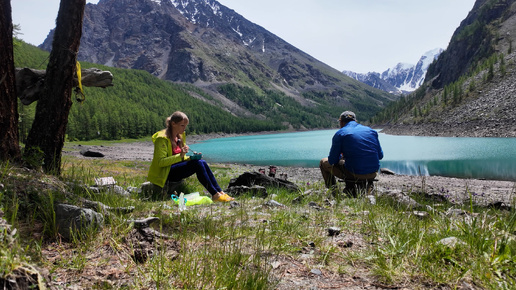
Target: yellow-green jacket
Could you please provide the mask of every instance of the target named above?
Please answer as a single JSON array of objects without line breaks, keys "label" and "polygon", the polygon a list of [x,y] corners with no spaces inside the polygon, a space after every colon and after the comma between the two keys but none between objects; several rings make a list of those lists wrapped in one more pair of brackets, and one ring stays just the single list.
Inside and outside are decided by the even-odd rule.
[{"label": "yellow-green jacket", "polygon": [[[165,129],[155,133],[152,137],[152,140],[154,144],[154,150],[152,162],[148,174],[148,180],[152,183],[161,187],[164,187],[169,174],[171,165],[183,161],[190,160],[190,156],[185,156],[183,160],[179,154],[172,155],[172,145],[170,139],[165,136]],[[181,137],[183,147],[185,143],[185,133],[183,133]]]}]

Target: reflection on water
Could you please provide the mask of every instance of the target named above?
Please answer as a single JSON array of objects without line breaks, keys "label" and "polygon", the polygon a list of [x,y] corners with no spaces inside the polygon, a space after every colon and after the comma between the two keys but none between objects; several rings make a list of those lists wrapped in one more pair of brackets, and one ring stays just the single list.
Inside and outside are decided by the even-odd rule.
[{"label": "reflection on water", "polygon": [[516,164],[502,160],[438,160],[434,161],[385,161],[381,162],[382,166],[400,174],[413,175],[420,175],[427,176],[432,175],[456,177],[466,178],[487,179],[512,180],[516,180]]},{"label": "reflection on water", "polygon": [[[387,168],[399,174],[416,175],[436,175],[469,178],[478,178],[508,180],[516,180],[516,138],[469,138],[435,137],[395,136],[380,133],[379,137],[384,153],[384,158],[381,162],[381,167]],[[192,150],[201,152],[208,161],[214,162],[243,163],[268,166],[272,164],[282,166],[318,167],[319,161],[322,157],[327,157],[331,143],[331,139],[336,130],[323,130],[317,131],[247,136],[214,139],[191,145]]]},{"label": "reflection on water", "polygon": [[381,166],[389,169],[399,174],[412,175],[417,175],[426,176],[430,175],[427,166],[426,162],[406,161],[384,161],[386,162],[381,162]]}]

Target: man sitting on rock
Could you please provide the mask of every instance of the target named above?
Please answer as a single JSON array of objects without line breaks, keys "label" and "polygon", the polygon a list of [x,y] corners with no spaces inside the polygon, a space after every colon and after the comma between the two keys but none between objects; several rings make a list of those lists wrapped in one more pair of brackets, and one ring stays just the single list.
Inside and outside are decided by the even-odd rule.
[{"label": "man sitting on rock", "polygon": [[334,135],[332,139],[332,144],[328,158],[321,159],[320,164],[321,172],[325,182],[326,187],[335,190],[336,182],[336,177],[346,180],[346,187],[343,192],[355,197],[357,196],[356,185],[366,185],[369,193],[373,187],[373,181],[380,167],[380,161],[383,157],[383,152],[378,139],[378,133],[369,127],[360,124],[356,122],[356,114],[350,111],[345,111],[340,115],[339,122],[340,128]]}]

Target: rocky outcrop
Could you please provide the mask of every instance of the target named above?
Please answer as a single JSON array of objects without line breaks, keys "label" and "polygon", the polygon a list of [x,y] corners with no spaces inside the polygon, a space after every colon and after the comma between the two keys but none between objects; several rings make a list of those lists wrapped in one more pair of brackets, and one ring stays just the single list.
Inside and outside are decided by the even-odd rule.
[{"label": "rocky outcrop", "polygon": [[455,32],[447,49],[441,54],[436,62],[429,66],[424,85],[415,93],[408,96],[403,101],[392,106],[393,110],[380,113],[376,126],[383,127],[385,133],[394,134],[429,136],[505,137],[516,137],[516,119],[513,113],[516,102],[514,95],[516,91],[516,54],[512,47],[516,40],[516,0],[504,1],[493,1],[477,0],[473,9]]},{"label": "rocky outcrop", "polygon": [[[425,117],[425,121],[412,123],[409,121],[402,122],[383,127],[383,132],[388,134],[405,135],[428,136],[465,137],[516,137],[516,117],[514,114],[514,108],[516,108],[516,99],[514,95],[516,91],[516,67],[513,65],[508,67],[505,75],[496,77],[490,82],[481,88],[477,89],[473,92],[464,100],[460,104],[436,111]],[[506,56],[507,59],[511,59],[516,58],[516,53]],[[410,120],[409,116],[404,120]]]},{"label": "rocky outcrop", "polygon": [[[236,83],[245,86],[252,84],[263,90],[282,90],[294,96],[297,101],[305,91],[324,91],[334,95],[339,105],[349,105],[351,99],[357,99],[378,108],[396,97],[372,88],[352,79],[301,51],[265,29],[247,20],[232,10],[213,0],[184,1],[130,0],[119,1],[103,0],[96,4],[87,4],[83,22],[83,31],[78,59],[81,60],[121,68],[145,70],[159,78],[172,81],[193,83],[211,92],[217,92],[209,85],[225,83]],[[40,47],[46,50],[51,50],[52,31]]]},{"label": "rocky outcrop", "polygon": [[73,205],[63,204],[57,204],[55,208],[55,213],[57,225],[56,226],[61,236],[68,241],[72,241],[76,239],[80,240],[86,231],[99,231],[102,227],[104,223],[104,217],[100,214],[90,209],[81,208]]},{"label": "rocky outcrop", "polygon": [[516,10],[512,7],[516,0],[502,1],[477,0],[473,8],[453,34],[448,47],[439,57],[436,63],[430,66],[426,78],[428,80],[433,79],[432,86],[439,89],[457,80],[475,66],[478,61],[488,57],[494,52],[498,51],[506,53],[506,48],[512,43],[515,36],[516,28],[513,24],[509,30],[502,34],[499,33],[500,24],[505,22],[514,16]]}]

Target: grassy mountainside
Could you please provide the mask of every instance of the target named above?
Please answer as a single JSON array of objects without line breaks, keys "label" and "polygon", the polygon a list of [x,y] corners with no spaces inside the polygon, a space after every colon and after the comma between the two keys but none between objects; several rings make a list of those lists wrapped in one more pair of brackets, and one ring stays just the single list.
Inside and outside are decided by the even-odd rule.
[{"label": "grassy mountainside", "polygon": [[[111,139],[136,138],[150,135],[164,126],[164,119],[175,110],[181,110],[187,113],[191,120],[189,127],[189,133],[205,133],[218,132],[235,133],[297,129],[327,128],[334,126],[334,120],[344,108],[335,105],[335,96],[320,94],[306,93],[306,100],[301,102],[277,90],[262,91],[251,87],[246,87],[234,84],[226,84],[217,88],[218,94],[209,94],[205,91],[190,84],[181,84],[161,80],[144,71],[113,68],[95,64],[81,62],[82,68],[94,67],[112,72],[114,87],[102,89],[85,87],[86,100],[82,104],[76,100],[70,112],[67,132],[69,140]],[[45,70],[48,53],[22,42],[15,50],[15,67],[27,67]],[[19,105],[21,119],[20,126],[22,142],[30,129],[32,122],[36,103],[29,106]],[[372,116],[378,109],[377,105],[365,101],[368,96],[366,91],[363,96],[358,95],[350,105],[362,112],[364,117]],[[380,98],[382,103],[390,101]]]},{"label": "grassy mountainside", "polygon": [[[355,110],[362,120],[367,120],[388,103],[398,97],[363,84],[341,73],[297,48],[260,26],[249,21],[231,9],[213,0],[191,1],[171,1],[127,0],[123,1],[104,1],[86,6],[80,48],[78,56],[79,60],[108,65],[112,67],[144,70],[160,79],[193,84],[220,101],[219,106],[236,115],[261,119],[266,118],[274,122],[278,119],[292,128],[314,128],[309,122],[315,117],[330,120],[335,119],[336,115],[333,110],[322,110],[317,107],[340,107],[334,111]],[[240,96],[224,96],[218,86],[227,84],[236,85],[239,92],[252,88],[256,106],[242,107],[248,97],[235,101]],[[276,99],[276,93],[284,93],[302,106],[286,101],[289,105],[281,103],[281,117],[274,113],[278,111],[272,107],[260,106],[261,100],[265,105]],[[289,119],[288,115],[297,115],[308,110],[314,107],[320,114],[306,115],[303,122]],[[48,51],[51,47],[52,31],[40,47]]]}]

